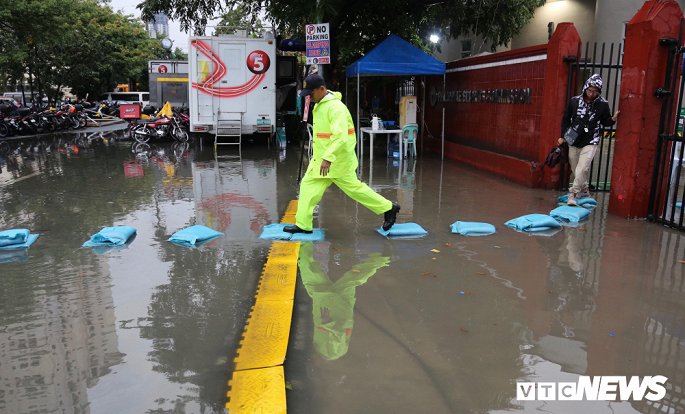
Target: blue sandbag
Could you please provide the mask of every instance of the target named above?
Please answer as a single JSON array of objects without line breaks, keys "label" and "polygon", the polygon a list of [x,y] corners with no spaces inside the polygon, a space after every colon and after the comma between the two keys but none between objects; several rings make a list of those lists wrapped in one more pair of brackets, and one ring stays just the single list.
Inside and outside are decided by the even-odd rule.
[{"label": "blue sandbag", "polygon": [[496,229],[494,225],[488,223],[474,222],[469,222],[457,221],[451,225],[451,229],[452,233],[469,236],[475,236],[488,235],[496,233]]},{"label": "blue sandbag", "polygon": [[268,240],[298,241],[320,241],[324,240],[325,232],[321,229],[315,228],[311,234],[301,233],[290,233],[283,231],[284,226],[292,224],[279,223],[264,225],[260,238]]},{"label": "blue sandbag", "polygon": [[584,208],[580,208],[571,206],[560,206],[550,211],[549,215],[561,222],[576,223],[586,218],[590,213],[590,211]]},{"label": "blue sandbag", "polygon": [[39,236],[38,234],[31,234],[29,230],[25,229],[9,229],[11,230],[0,231],[0,250],[11,250],[28,248],[36,241]]},{"label": "blue sandbag", "polygon": [[[576,204],[579,206],[586,208],[591,209],[597,206],[597,201],[591,197],[586,197],[584,198],[576,199]],[[564,195],[562,195],[558,197],[557,201],[561,204],[566,205],[566,204],[568,200],[568,194]]]},{"label": "blue sandbag", "polygon": [[512,219],[504,223],[507,226],[514,229],[527,232],[535,232],[548,230],[561,227],[561,224],[554,218],[548,215],[534,213]]},{"label": "blue sandbag", "polygon": [[418,238],[425,237],[428,233],[424,228],[419,225],[415,223],[399,223],[401,224],[396,224],[388,230],[386,231],[379,227],[377,230],[378,233],[386,237],[391,238]]},{"label": "blue sandbag", "polygon": [[0,246],[5,246],[12,245],[21,244],[26,242],[29,236],[30,232],[28,229],[9,229],[11,230],[0,231]]},{"label": "blue sandbag", "polygon": [[129,226],[114,226],[112,227],[105,227],[97,233],[91,236],[90,240],[86,241],[82,246],[85,247],[108,246],[123,246],[132,236],[136,234],[136,229]]},{"label": "blue sandbag", "polygon": [[224,233],[217,231],[202,225],[194,225],[178,231],[173,234],[168,240],[169,241],[176,244],[188,247],[196,246],[196,243],[202,243],[223,235]]}]

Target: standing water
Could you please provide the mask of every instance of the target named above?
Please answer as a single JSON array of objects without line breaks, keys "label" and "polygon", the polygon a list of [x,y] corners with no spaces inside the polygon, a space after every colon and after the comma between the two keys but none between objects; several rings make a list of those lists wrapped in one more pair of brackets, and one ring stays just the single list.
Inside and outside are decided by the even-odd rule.
[{"label": "standing water", "polygon": [[[215,159],[213,153],[183,145],[135,145],[117,141],[117,133],[52,136],[15,143],[0,156],[0,229],[27,228],[41,236],[28,251],[0,251],[0,413],[223,413],[232,362],[269,244],[257,238],[263,225],[278,220],[278,212],[288,200],[277,200],[277,162],[264,146],[243,149],[243,158]],[[81,244],[104,226],[125,225],[138,229],[135,239],[122,249],[82,248]],[[225,234],[199,248],[184,248],[166,241],[173,232],[194,224],[203,224]]]},{"label": "standing water", "polygon": [[[595,193],[598,205],[582,223],[539,235],[515,232],[502,223],[524,214],[547,213],[556,206],[556,191],[526,188],[425,154],[403,163],[381,156],[370,166],[367,156],[359,170],[363,180],[383,195],[402,204],[397,222],[416,222],[429,231],[428,237],[410,240],[385,239],[374,231],[383,220],[331,187],[321,202],[315,225],[326,230],[326,241],[300,245],[298,282],[289,347],[284,366],[288,412],[298,414],[491,413],[684,413],[685,405],[685,234],[661,226],[607,214],[608,194]],[[236,350],[270,244],[258,238],[262,225],[276,221],[295,194],[300,148],[287,147],[288,158],[262,145],[245,146],[241,157],[214,157],[213,150],[174,145],[132,145],[101,135],[80,134],[30,141],[0,153],[0,229],[25,227],[41,236],[28,251],[0,252],[0,413],[223,413]],[[667,377],[659,398],[600,398],[597,402],[518,397],[518,383],[573,384],[598,376],[628,378]],[[103,226],[128,225],[138,230],[128,248],[106,251],[84,248],[80,245]],[[197,223],[224,232],[224,236],[193,250],[166,242],[171,233]],[[455,220],[494,223],[497,234],[468,238],[449,232]]]}]

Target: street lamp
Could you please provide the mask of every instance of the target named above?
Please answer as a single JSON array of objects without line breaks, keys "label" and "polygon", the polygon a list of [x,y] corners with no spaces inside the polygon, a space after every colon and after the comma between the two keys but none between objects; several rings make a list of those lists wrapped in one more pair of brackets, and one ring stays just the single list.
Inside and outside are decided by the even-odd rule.
[{"label": "street lamp", "polygon": [[431,34],[429,38],[430,42],[434,44],[437,44],[439,42],[440,38],[437,34]]}]

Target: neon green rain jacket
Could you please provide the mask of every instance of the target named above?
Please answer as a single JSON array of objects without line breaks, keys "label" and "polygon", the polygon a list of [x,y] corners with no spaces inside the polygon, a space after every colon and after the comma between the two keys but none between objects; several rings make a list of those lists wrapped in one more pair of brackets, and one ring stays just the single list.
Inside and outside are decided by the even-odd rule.
[{"label": "neon green rain jacket", "polygon": [[[341,100],[341,92],[330,92],[314,106],[313,113],[314,120],[313,129],[313,157],[308,169],[308,174],[315,177],[330,178],[338,178],[355,172],[358,165],[355,149],[356,145],[356,136],[354,124],[349,110]],[[322,160],[327,160],[332,163],[327,177],[322,177],[319,172]]]}]

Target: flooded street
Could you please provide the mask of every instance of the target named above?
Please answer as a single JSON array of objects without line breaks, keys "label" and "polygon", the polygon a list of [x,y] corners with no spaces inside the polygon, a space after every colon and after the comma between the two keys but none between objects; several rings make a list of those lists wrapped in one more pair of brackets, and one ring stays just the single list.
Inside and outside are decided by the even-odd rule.
[{"label": "flooded street", "polygon": [[[643,221],[626,220],[606,214],[607,194],[597,194],[598,206],[585,222],[550,235],[533,236],[505,228],[504,221],[529,213],[547,213],[555,207],[556,191],[530,189],[430,156],[397,166],[378,153],[371,168],[365,158],[361,177],[383,195],[402,204],[398,222],[419,222],[430,234],[418,240],[387,240],[374,231],[383,221],[332,187],[319,205],[318,226],[326,230],[325,242],[301,243],[292,330],[285,365],[288,412],[309,414],[366,413],[685,413],[685,234]],[[73,134],[27,140],[0,156],[0,230],[25,227],[41,236],[28,251],[0,251],[0,413],[223,413],[234,357],[271,242],[258,239],[263,225],[279,221],[288,202],[296,198],[299,145],[291,145],[285,154],[260,143],[244,145],[241,158],[215,156],[211,147],[162,145],[141,146],[117,140],[117,133]],[[660,401],[517,401],[517,382],[577,382],[580,376],[666,376],[665,395]],[[83,242],[104,226],[127,225],[137,229],[137,237],[125,248],[107,251],[80,247]],[[200,248],[184,248],[166,241],[173,232],[197,223],[225,233]],[[450,234],[449,225],[457,220],[493,223],[498,229],[494,236],[468,237]]]},{"label": "flooded street", "polygon": [[[72,134],[53,140],[28,141],[4,158],[0,175],[0,228],[26,227],[41,237],[28,251],[0,251],[0,393],[0,413],[66,413],[223,412],[230,366],[269,244],[257,238],[262,225],[278,220],[277,163],[263,148],[254,147],[259,156],[250,159],[250,148],[245,149],[243,160],[215,161],[212,152],[201,153],[194,149],[165,146],[140,149],[139,155],[131,152],[131,142],[114,142],[115,133],[78,143],[83,136]],[[108,251],[79,247],[94,233],[110,225],[128,225],[138,229],[136,238],[127,248]],[[225,236],[194,250],[166,242],[171,233],[198,222],[224,232]]]}]

